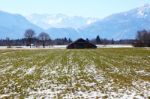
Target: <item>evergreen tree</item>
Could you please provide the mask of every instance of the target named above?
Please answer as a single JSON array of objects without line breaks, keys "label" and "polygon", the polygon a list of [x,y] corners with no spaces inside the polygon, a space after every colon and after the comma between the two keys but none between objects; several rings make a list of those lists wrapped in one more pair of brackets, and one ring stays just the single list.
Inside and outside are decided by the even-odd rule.
[{"label": "evergreen tree", "polygon": [[89,42],[89,40],[90,39],[86,38],[86,41]]},{"label": "evergreen tree", "polygon": [[97,36],[96,39],[96,44],[101,44],[101,40],[99,36]]}]

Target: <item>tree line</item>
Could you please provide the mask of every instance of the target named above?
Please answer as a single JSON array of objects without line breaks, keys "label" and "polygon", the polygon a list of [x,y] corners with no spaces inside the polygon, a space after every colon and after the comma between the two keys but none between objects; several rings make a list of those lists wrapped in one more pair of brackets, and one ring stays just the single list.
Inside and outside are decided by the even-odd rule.
[{"label": "tree line", "polygon": [[[0,42],[0,46],[9,46],[7,47],[16,46],[30,46],[30,49],[34,44],[34,46],[39,47],[39,46],[43,46],[44,49],[45,47],[45,46],[62,45],[67,45],[73,42],[70,38],[59,38],[52,40],[49,34],[44,32],[41,32],[37,37],[35,31],[31,29],[27,29],[24,34],[24,38],[20,39],[16,39],[12,40],[8,38],[4,39],[1,39]],[[86,41],[90,42],[94,44],[104,44],[102,45],[109,44],[132,44],[136,47],[146,47],[146,46],[150,47],[150,31],[146,30],[140,30],[142,31],[138,31],[137,34],[136,39],[130,39],[116,40],[112,39],[110,40],[101,38],[98,34],[94,39],[90,39],[90,41],[87,37],[86,40]]]},{"label": "tree line", "polygon": [[60,38],[52,40],[49,34],[45,32],[41,32],[37,37],[35,31],[31,29],[27,29],[24,34],[24,38],[20,39],[15,39],[11,40],[11,39],[7,37],[6,39],[1,39],[0,42],[0,46],[5,46],[9,47],[14,46],[30,46],[30,48],[34,45],[36,47],[38,47],[42,45],[44,49],[45,47],[46,46],[52,45],[50,46],[57,45],[65,45],[70,43],[73,41],[69,38],[70,39],[64,38]]},{"label": "tree line", "polygon": [[136,38],[136,42],[135,42],[132,44],[136,47],[150,47],[150,30],[144,30],[146,29],[139,31],[138,30]]}]

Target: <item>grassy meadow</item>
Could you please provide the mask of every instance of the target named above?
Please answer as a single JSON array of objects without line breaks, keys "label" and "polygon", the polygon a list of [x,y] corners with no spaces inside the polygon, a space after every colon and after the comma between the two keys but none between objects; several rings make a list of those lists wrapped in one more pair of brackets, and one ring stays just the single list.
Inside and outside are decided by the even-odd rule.
[{"label": "grassy meadow", "polygon": [[0,50],[0,99],[25,99],[23,98],[30,99],[75,99],[120,99],[145,99],[150,98],[150,49],[142,48],[104,48],[100,49],[84,49],[74,50],[60,49],[26,50]]}]

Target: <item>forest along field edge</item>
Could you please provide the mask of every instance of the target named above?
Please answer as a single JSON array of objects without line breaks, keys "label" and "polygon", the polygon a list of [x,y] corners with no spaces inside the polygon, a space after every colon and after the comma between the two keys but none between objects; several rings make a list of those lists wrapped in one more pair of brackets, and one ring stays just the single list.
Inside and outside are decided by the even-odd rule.
[{"label": "forest along field edge", "polygon": [[114,48],[116,49],[110,48],[103,48],[99,49],[87,49],[69,50],[65,49],[33,50],[0,50],[0,99],[7,98],[13,98],[17,99],[24,98],[29,99],[40,98],[38,99],[44,98],[48,99],[57,98],[61,99],[62,98],[86,98],[90,99],[97,98],[106,98],[111,99],[113,98],[118,99],[122,98],[123,99],[131,99],[135,98],[140,99],[146,99],[150,98],[150,49],[142,48]]}]

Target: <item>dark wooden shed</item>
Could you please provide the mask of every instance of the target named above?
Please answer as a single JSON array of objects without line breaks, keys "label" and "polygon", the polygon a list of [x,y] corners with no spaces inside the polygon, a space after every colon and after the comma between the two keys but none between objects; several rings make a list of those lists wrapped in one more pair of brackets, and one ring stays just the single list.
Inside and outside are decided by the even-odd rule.
[{"label": "dark wooden shed", "polygon": [[77,40],[67,46],[67,49],[87,49],[85,48],[89,49],[93,49],[97,48],[97,46],[81,38]]}]

